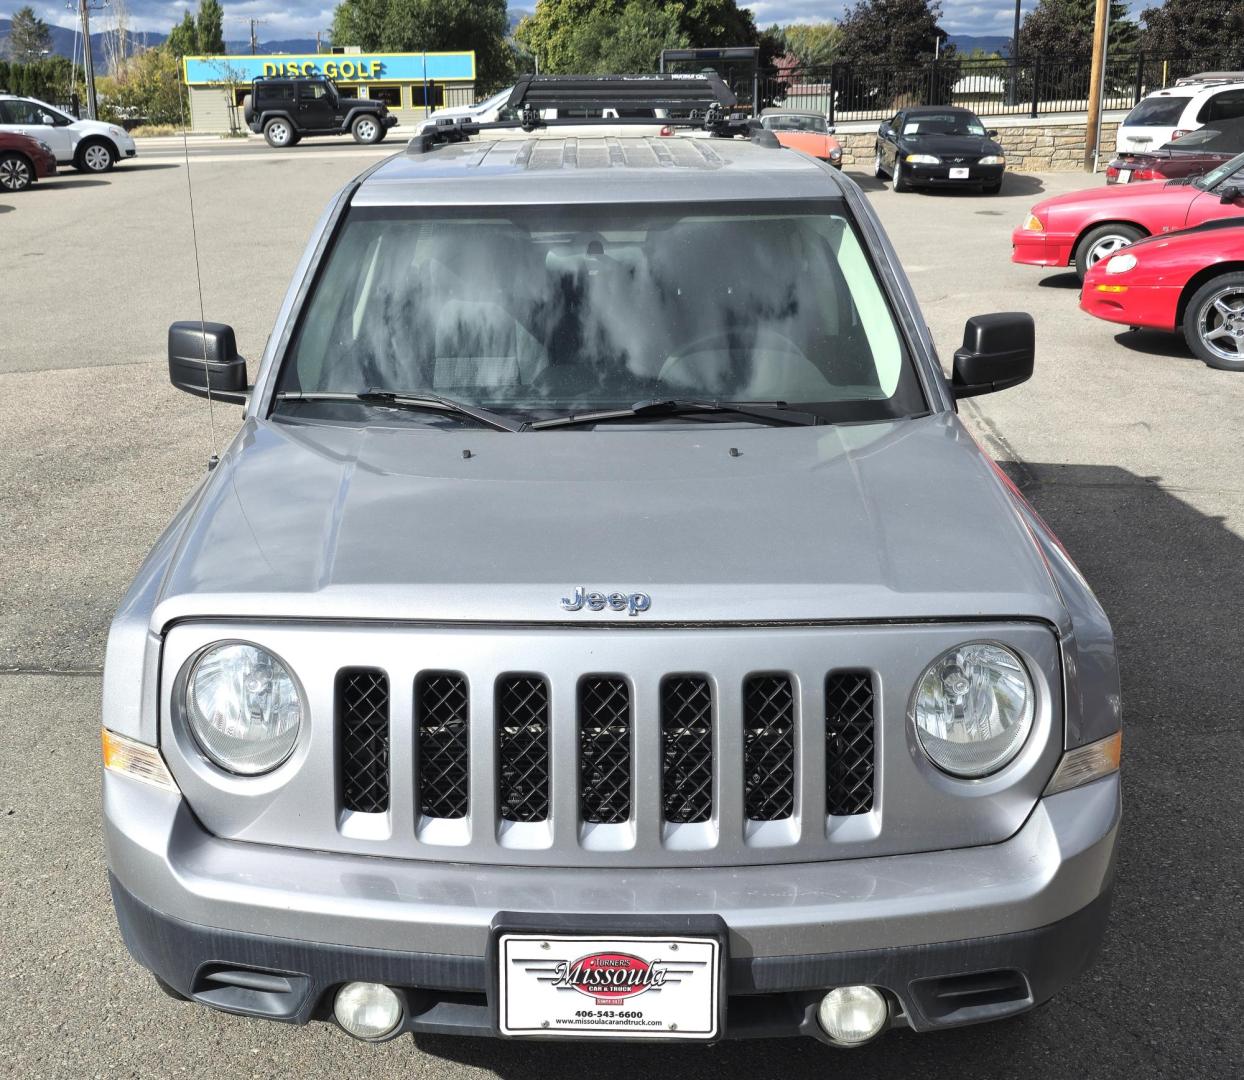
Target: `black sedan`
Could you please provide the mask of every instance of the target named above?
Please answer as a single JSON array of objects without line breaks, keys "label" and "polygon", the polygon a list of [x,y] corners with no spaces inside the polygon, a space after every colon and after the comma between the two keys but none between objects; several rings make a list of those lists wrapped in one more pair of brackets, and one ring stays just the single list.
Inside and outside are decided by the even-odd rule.
[{"label": "black sedan", "polygon": [[996,132],[986,130],[978,117],[968,109],[945,106],[926,106],[903,109],[879,127],[873,173],[878,177],[891,176],[895,192],[907,191],[916,186],[976,187],[988,194],[1000,191],[1005,165],[1004,149],[994,140]]}]

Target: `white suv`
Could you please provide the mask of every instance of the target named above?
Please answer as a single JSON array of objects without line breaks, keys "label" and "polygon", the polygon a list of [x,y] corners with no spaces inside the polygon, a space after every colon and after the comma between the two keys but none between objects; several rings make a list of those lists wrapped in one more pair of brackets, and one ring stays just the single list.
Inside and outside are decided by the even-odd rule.
[{"label": "white suv", "polygon": [[1174,85],[1148,95],[1131,110],[1118,129],[1116,140],[1116,152],[1142,152],[1159,147],[1210,122],[1244,117],[1244,73],[1203,74],[1180,80]]},{"label": "white suv", "polygon": [[50,145],[59,165],[72,165],[81,171],[104,172],[112,168],[116,161],[136,157],[136,144],[129,134],[118,126],[100,121],[80,120],[39,99],[0,94],[0,131],[24,134],[38,139]]}]

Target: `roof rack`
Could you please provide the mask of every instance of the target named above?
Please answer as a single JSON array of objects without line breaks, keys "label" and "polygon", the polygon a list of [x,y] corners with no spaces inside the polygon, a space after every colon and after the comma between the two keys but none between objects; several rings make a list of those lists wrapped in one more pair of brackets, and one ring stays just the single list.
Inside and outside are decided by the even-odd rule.
[{"label": "roof rack", "polygon": [[[735,114],[739,107],[737,98],[719,75],[713,72],[687,75],[579,76],[521,75],[504,108],[518,110],[518,119],[488,122],[457,119],[445,121],[412,137],[406,152],[420,155],[443,145],[467,140],[469,136],[486,130],[519,129],[527,132],[561,126],[653,126],[656,121],[665,127],[705,130],[722,137],[749,135],[769,146],[777,143],[771,132],[760,130],[758,120]],[[574,112],[651,110],[682,114],[662,117],[582,117],[544,119],[543,111]]]},{"label": "roof rack", "polygon": [[1214,84],[1244,82],[1244,72],[1202,72],[1177,79],[1174,86],[1184,86],[1196,84]]}]

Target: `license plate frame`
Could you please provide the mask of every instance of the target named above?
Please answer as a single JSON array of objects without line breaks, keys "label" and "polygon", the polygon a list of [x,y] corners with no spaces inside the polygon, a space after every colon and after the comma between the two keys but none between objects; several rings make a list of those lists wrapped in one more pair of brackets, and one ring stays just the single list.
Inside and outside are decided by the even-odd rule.
[{"label": "license plate frame", "polygon": [[[492,1022],[497,1036],[518,1040],[561,1039],[651,1042],[714,1042],[724,1033],[728,957],[726,928],[719,916],[697,916],[648,919],[642,916],[537,916],[503,913],[494,920],[488,952]],[[517,970],[531,965],[551,968],[559,961],[572,962],[603,954],[610,955],[610,950],[652,965],[653,972],[664,972],[664,982],[644,991],[614,995],[599,1003],[591,991],[568,985],[554,986],[555,969],[537,973]]]},{"label": "license plate frame", "polygon": [[951,167],[949,170],[949,178],[953,180],[958,179],[966,179],[970,178],[970,168],[966,167]]},{"label": "license plate frame", "polygon": [[1132,169],[1120,169],[1117,178],[1117,183],[1124,184],[1130,183],[1132,176]]}]

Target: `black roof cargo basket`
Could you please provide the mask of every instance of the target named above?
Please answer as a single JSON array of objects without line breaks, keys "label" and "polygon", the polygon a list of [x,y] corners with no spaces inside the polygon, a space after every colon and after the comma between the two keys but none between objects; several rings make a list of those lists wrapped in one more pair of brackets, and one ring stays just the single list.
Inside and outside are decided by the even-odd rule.
[{"label": "black roof cargo basket", "polygon": [[[759,130],[758,122],[734,113],[739,109],[736,96],[719,76],[713,72],[689,75],[555,76],[521,75],[504,108],[518,112],[518,119],[484,122],[453,117],[412,137],[406,152],[420,155],[445,144],[466,141],[470,136],[486,130],[515,129],[532,132],[539,128],[601,125],[616,126],[660,124],[669,128],[701,129],[723,137],[749,135],[775,145],[772,134]],[[607,111],[619,113],[614,117],[582,115]],[[543,112],[557,111],[557,119],[544,119]],[[636,116],[649,111],[652,116]]]},{"label": "black roof cargo basket", "polygon": [[526,105],[536,109],[578,110],[631,109],[673,110],[703,115],[714,109],[731,110],[737,105],[737,97],[716,73],[689,75],[544,76],[527,74],[520,76],[509,98],[508,107],[520,110]]}]

